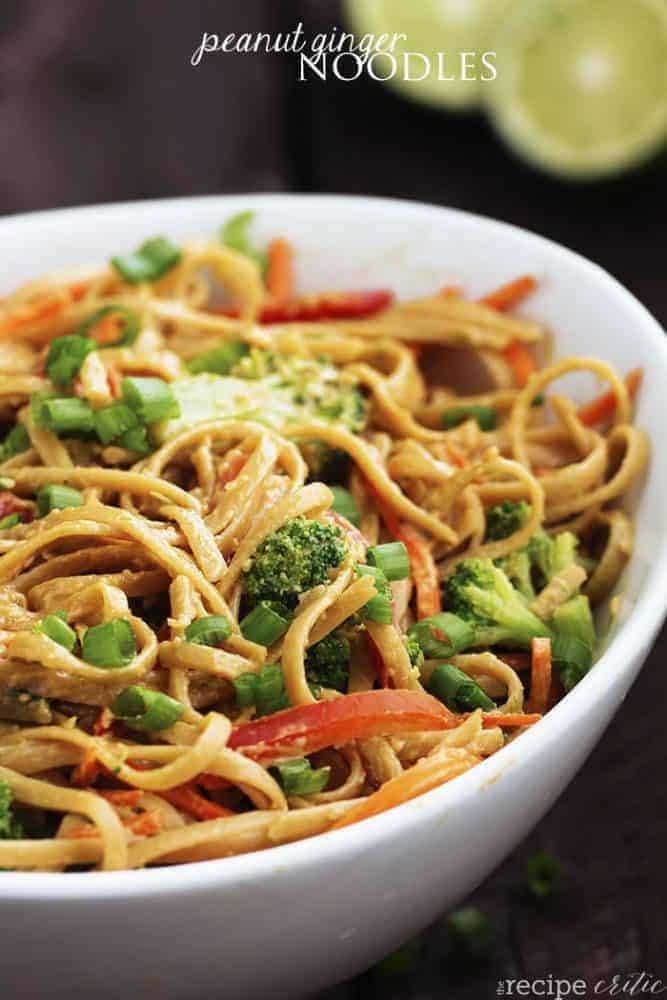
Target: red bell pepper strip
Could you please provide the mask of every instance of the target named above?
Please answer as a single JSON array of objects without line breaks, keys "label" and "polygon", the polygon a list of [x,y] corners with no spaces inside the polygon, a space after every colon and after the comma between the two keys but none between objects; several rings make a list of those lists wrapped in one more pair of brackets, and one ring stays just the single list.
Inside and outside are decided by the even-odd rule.
[{"label": "red bell pepper strip", "polygon": [[417,620],[430,617],[438,613],[442,610],[439,574],[431,550],[426,541],[419,531],[408,523],[400,523],[396,540],[404,542],[410,559],[411,573],[416,589]]},{"label": "red bell pepper strip", "polygon": [[420,731],[432,731],[453,728],[461,721],[441,703],[428,694],[414,691],[384,689],[351,694],[329,701],[320,701],[287,709],[239,726],[233,730],[228,743],[230,749],[243,751],[247,756],[263,762],[296,756],[303,756],[331,746],[337,746],[355,739],[365,739],[377,735],[389,735]]},{"label": "red bell pepper strip", "polygon": [[33,520],[34,516],[30,505],[10,492],[2,491],[0,494],[0,520],[12,514],[16,513],[20,514],[21,522],[29,522]]},{"label": "red bell pepper strip", "polygon": [[326,320],[363,318],[374,314],[390,306],[394,296],[390,290],[380,289],[345,292],[331,292],[297,298],[285,303],[267,303],[260,312],[260,323],[274,323],[308,321],[313,322]]}]

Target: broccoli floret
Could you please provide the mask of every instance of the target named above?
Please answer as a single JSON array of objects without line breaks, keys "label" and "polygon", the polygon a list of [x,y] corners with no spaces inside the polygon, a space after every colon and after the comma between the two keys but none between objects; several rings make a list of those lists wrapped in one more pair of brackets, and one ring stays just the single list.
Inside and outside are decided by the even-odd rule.
[{"label": "broccoli floret", "polygon": [[339,527],[312,520],[299,516],[268,537],[257,550],[245,575],[245,593],[248,605],[252,607],[262,600],[277,601],[292,611],[295,607],[301,594],[328,581],[330,571],[340,565],[347,551],[344,534]]},{"label": "broccoli floret", "polygon": [[308,682],[314,686],[332,688],[343,693],[347,692],[349,678],[350,644],[348,638],[335,632],[329,635],[309,648],[306,657],[306,673]]},{"label": "broccoli floret", "polygon": [[521,595],[529,602],[535,598],[535,592],[532,580],[532,566],[530,556],[526,547],[514,551],[493,561],[502,570]]},{"label": "broccoli floret", "polygon": [[4,780],[0,780],[0,839],[20,839],[23,835],[23,830],[21,825],[14,817],[11,809],[13,798],[12,792],[8,783]]},{"label": "broccoli floret", "polygon": [[486,541],[500,540],[508,537],[522,528],[531,516],[532,510],[530,505],[525,501],[506,500],[501,503],[489,509],[486,515]]},{"label": "broccoli floret", "polygon": [[568,566],[577,561],[577,550],[579,541],[576,535],[567,531],[552,536],[540,528],[533,536],[528,544],[528,550],[533,566],[537,570],[543,586],[549,583],[551,579]]},{"label": "broccoli floret", "polygon": [[475,647],[491,647],[497,645],[525,648],[529,647],[532,639],[538,636],[551,637],[552,631],[530,611],[521,595],[514,587],[504,572],[489,559],[481,558],[473,558],[462,561],[447,582],[445,592],[447,608],[472,624],[475,629]]},{"label": "broccoli floret", "polygon": [[421,670],[425,658],[419,642],[415,634],[406,634],[403,639],[410,660],[411,666]]}]

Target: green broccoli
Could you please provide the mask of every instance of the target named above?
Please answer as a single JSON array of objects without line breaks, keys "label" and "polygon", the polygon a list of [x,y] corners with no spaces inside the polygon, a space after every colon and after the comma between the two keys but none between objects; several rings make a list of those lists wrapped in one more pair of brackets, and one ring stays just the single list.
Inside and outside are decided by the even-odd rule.
[{"label": "green broccoli", "polygon": [[343,635],[333,632],[309,648],[306,657],[306,674],[308,682],[316,687],[328,687],[346,694],[349,680],[350,645],[349,640]]},{"label": "green broccoli", "polygon": [[268,537],[257,550],[245,575],[245,595],[248,606],[253,607],[262,600],[277,601],[291,611],[295,608],[301,594],[328,581],[330,571],[340,566],[347,552],[345,536],[339,527],[298,516]]},{"label": "green broccoli", "polygon": [[23,836],[23,830],[21,825],[12,814],[11,808],[13,800],[13,795],[9,785],[5,780],[0,780],[0,839],[10,840],[19,839]]},{"label": "green broccoli", "polygon": [[410,660],[411,666],[421,670],[425,658],[419,642],[416,635],[408,633],[404,636],[403,641]]},{"label": "green broccoli", "polygon": [[534,568],[540,578],[542,586],[546,586],[554,576],[573,563],[578,562],[577,551],[579,541],[576,535],[569,531],[565,531],[553,536],[541,529],[537,530],[530,540],[527,547]]},{"label": "green broccoli", "polygon": [[582,594],[572,598],[555,610],[551,623],[555,636],[552,652],[554,664],[559,668],[561,681],[567,693],[584,677],[592,665],[596,636],[595,627],[588,598]]},{"label": "green broccoli", "polygon": [[10,431],[3,442],[0,446],[0,464],[4,463],[16,455],[26,451],[31,447],[31,441],[28,432],[22,424],[17,424]]},{"label": "green broccoli", "polygon": [[486,541],[500,540],[508,537],[522,528],[531,516],[532,508],[526,501],[505,500],[501,503],[490,508],[486,515]]},{"label": "green broccoli", "polygon": [[552,637],[552,631],[529,610],[522,596],[514,587],[504,572],[489,559],[481,558],[470,558],[462,561],[445,585],[445,598],[448,609],[473,625],[475,629],[475,647],[503,646],[528,648],[533,638],[539,636]]}]

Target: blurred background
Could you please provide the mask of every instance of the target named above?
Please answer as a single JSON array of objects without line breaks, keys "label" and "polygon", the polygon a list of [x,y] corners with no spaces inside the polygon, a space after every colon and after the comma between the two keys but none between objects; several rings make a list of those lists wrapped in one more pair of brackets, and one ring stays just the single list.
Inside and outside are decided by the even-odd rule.
[{"label": "blurred background", "polygon": [[[138,0],[122,4],[91,0],[1,0],[0,19],[0,213],[10,213],[96,202],[220,192],[265,191],[348,192],[425,200],[507,220],[564,243],[611,271],[667,324],[666,242],[667,4],[660,0],[352,0],[342,9],[338,0],[179,0]],[[663,736],[664,670],[667,636],[663,635],[627,701],[584,771],[529,839],[467,902],[488,914],[496,926],[496,945],[487,958],[462,965],[451,960],[451,941],[444,923],[429,929],[401,970],[369,973],[326,994],[332,1000],[374,996],[474,1000],[493,995],[498,978],[546,975],[594,980],[644,969],[667,980],[664,849],[667,827],[667,794],[660,769],[665,759]],[[312,70],[302,82],[297,54],[210,52],[194,67],[190,62],[205,33],[292,33],[300,22],[306,40],[345,26],[361,33],[405,32],[410,48],[422,53],[497,50],[497,81],[479,84],[376,82],[363,71],[356,80],[321,79]],[[540,900],[528,890],[524,865],[536,850],[553,851],[563,866],[563,888]]]}]

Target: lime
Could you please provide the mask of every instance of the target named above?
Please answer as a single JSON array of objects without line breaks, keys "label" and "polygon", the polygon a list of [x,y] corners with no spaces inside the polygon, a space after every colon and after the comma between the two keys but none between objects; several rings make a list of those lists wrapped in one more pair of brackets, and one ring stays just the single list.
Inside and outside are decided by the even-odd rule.
[{"label": "lime", "polygon": [[497,51],[497,80],[486,90],[492,122],[507,144],[519,155],[535,165],[563,178],[595,178],[617,173],[644,162],[660,150],[667,140],[667,3],[663,0],[514,0],[498,23],[492,47]]},{"label": "lime", "polygon": [[[481,94],[494,72],[482,59],[482,55],[488,52],[494,16],[505,4],[507,0],[345,0],[344,6],[347,23],[358,41],[365,36],[374,35],[376,39],[385,34],[391,37],[382,47],[394,57],[373,57],[371,67],[374,74],[405,96],[436,107],[463,110],[477,107],[481,102]],[[392,35],[406,36],[391,43]]]}]

